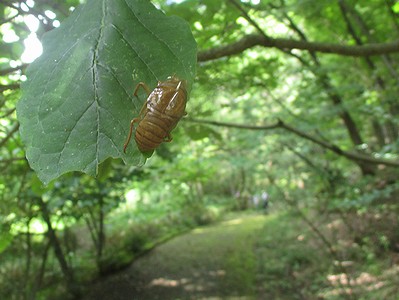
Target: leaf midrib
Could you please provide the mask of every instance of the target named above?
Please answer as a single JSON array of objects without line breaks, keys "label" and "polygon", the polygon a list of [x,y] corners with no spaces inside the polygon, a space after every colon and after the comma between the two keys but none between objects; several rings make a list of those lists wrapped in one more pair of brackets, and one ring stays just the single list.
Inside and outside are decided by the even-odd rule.
[{"label": "leaf midrib", "polygon": [[99,158],[99,149],[100,127],[100,114],[99,109],[100,105],[99,101],[98,88],[99,83],[98,82],[99,79],[97,67],[97,59],[99,56],[99,45],[103,38],[103,33],[105,25],[106,9],[106,0],[102,0],[102,9],[100,26],[98,39],[96,40],[97,42],[94,47],[92,64],[91,68],[92,68],[93,79],[94,95],[94,103],[96,104],[97,126],[97,131],[95,155],[96,173],[98,168]]}]

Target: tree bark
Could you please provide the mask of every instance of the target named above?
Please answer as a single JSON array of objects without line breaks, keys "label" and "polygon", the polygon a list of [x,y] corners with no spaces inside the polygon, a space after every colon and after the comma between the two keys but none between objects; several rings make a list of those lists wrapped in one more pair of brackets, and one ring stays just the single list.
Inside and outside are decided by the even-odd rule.
[{"label": "tree bark", "polygon": [[[355,40],[357,45],[361,46],[363,45],[361,37],[357,35],[351,20],[349,19],[349,15],[353,16],[354,19],[365,39],[369,41],[374,42],[371,32],[366,23],[360,14],[344,0],[339,0],[339,4],[341,12],[347,25],[348,30],[351,35]],[[391,143],[395,142],[399,136],[397,131],[398,127],[391,121],[387,120],[384,125],[388,134],[388,135],[384,137],[384,141]],[[382,55],[382,59],[388,70],[393,78],[399,83],[399,74],[392,65],[391,58],[387,55]],[[399,105],[396,103],[390,103],[385,101],[389,108],[389,112],[393,115],[397,115],[399,111]],[[384,79],[378,74],[375,79],[378,87],[380,91],[385,90],[386,85]],[[376,73],[377,68],[373,61],[366,55],[365,60],[368,66],[372,73]],[[379,96],[383,99],[383,94]],[[375,125],[377,124],[372,124],[375,129]]]},{"label": "tree bark", "polygon": [[312,42],[308,42],[299,40],[278,38],[270,38],[266,39],[262,34],[250,34],[233,43],[223,46],[201,51],[198,54],[198,61],[203,62],[238,54],[246,50],[256,46],[260,46],[268,48],[276,48],[285,51],[294,49],[341,55],[358,57],[367,56],[380,55],[399,52],[399,41],[395,41],[386,43],[372,43],[360,46],[353,46],[330,43]]}]

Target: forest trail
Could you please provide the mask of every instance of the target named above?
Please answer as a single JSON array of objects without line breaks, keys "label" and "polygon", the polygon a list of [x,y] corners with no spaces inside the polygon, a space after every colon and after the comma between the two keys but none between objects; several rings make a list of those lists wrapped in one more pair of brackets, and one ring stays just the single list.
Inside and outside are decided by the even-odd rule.
[{"label": "forest trail", "polygon": [[256,237],[260,235],[267,216],[256,214],[240,216],[215,224],[198,228],[183,235],[177,237],[157,247],[147,254],[136,260],[128,269],[102,279],[93,286],[83,300],[129,300],[136,299],[141,300],[164,299],[257,299],[256,280],[257,269],[255,250]]}]

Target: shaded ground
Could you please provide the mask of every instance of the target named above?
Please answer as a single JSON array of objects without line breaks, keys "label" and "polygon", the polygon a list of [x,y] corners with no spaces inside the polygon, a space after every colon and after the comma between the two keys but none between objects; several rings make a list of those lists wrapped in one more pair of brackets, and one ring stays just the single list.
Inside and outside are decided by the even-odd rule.
[{"label": "shaded ground", "polygon": [[[267,299],[290,300],[315,300],[362,299],[366,300],[383,299],[398,299],[398,266],[389,259],[378,259],[365,256],[373,253],[370,248],[361,249],[357,247],[349,250],[345,233],[335,237],[326,235],[337,248],[341,246],[339,254],[347,260],[341,261],[349,266],[344,274],[321,240],[294,214],[274,214],[266,215],[242,215],[214,225],[200,228],[175,238],[156,248],[149,253],[135,261],[128,269],[103,279],[88,288],[89,292],[83,300],[151,300],[155,299],[174,300],[200,299],[205,300],[228,299],[263,300]],[[331,234],[331,224],[315,223],[324,234]]]},{"label": "shaded ground", "polygon": [[175,238],[164,244],[159,246],[149,253],[136,261],[126,270],[101,280],[94,285],[84,300],[99,299],[103,300],[162,299],[257,299],[256,282],[256,272],[255,245],[256,238],[261,234],[261,230],[265,221],[265,216],[259,215],[248,215],[239,218],[235,218],[212,226],[203,227],[181,236]]}]

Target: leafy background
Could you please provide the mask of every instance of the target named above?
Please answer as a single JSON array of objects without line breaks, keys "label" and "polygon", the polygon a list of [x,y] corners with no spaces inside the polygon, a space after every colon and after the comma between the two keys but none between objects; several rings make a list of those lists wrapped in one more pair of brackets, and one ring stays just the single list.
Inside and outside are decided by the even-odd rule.
[{"label": "leafy background", "polygon": [[[28,95],[25,90],[40,96],[45,85],[30,85],[46,54],[32,63],[34,51],[44,39],[44,48],[60,37],[49,30],[60,31],[85,8],[78,0],[0,1],[1,24],[0,65],[0,278],[0,299],[76,299],[93,292],[96,300],[107,293],[133,294],[131,289],[144,288],[143,293],[158,291],[159,298],[254,297],[261,299],[397,299],[399,250],[398,163],[398,52],[382,52],[378,55],[353,54],[354,45],[366,50],[371,43],[381,51],[399,39],[398,2],[377,0],[308,1],[280,0],[200,0],[156,0],[139,2],[159,19],[174,23],[176,15],[187,21],[178,23],[188,35],[185,40],[192,41],[192,34],[199,46],[197,64],[195,43],[180,54],[180,58],[190,56],[197,71],[187,107],[188,115],[173,132],[173,142],[161,145],[143,167],[135,167],[141,157],[132,143],[128,155],[134,164],[125,164],[122,159],[107,159],[99,165],[97,178],[81,172],[69,172],[54,179],[45,187],[41,181],[51,179],[42,174],[39,179],[25,157],[28,143],[38,145],[37,141],[26,134],[30,130],[39,134],[38,121],[50,124],[46,119],[23,120],[20,109],[27,114],[38,112],[37,105],[25,110],[28,100],[38,104],[39,99]],[[120,98],[101,96],[101,105],[120,100],[123,117],[106,128],[92,122],[84,128],[88,139],[79,138],[83,144],[90,140],[89,127],[111,130],[120,123],[124,124],[118,143],[122,146],[131,120],[144,100],[144,92],[136,101],[131,94],[138,80],[146,81],[152,87],[172,70],[162,68],[168,64],[167,60],[152,66],[157,78],[143,69],[142,78],[133,78],[135,68],[111,70],[124,85],[129,97],[109,71],[96,64],[96,71],[108,77],[100,83]],[[95,102],[91,71],[95,50],[114,64],[129,53],[103,53],[98,39],[102,16],[109,20],[111,16],[102,14],[102,5],[125,5],[99,1],[98,16],[86,11],[93,19],[84,22],[100,25],[92,31],[93,39],[82,45],[88,58],[80,69],[74,61],[60,69],[59,78],[70,78],[70,82],[49,78],[50,84],[60,84],[55,93],[74,81],[79,89],[84,86],[71,75],[74,67],[89,83],[86,93],[94,98],[83,98],[71,111],[82,112],[88,100]],[[148,285],[140,286],[142,271],[150,278],[165,270],[173,271],[154,278],[173,278],[179,285],[148,290]],[[52,135],[58,152],[67,134],[60,119],[48,114],[43,103],[40,117],[49,116],[61,137]],[[331,52],[341,46],[349,55],[334,54],[311,50],[315,43],[329,43]],[[124,290],[105,284],[110,273],[118,284],[130,277],[130,289]],[[193,281],[200,285],[208,281],[218,292],[189,290]],[[160,243],[163,255],[154,260],[146,253]],[[141,272],[123,273],[133,260],[142,265]],[[23,135],[21,139],[15,106],[19,103]],[[56,64],[49,62],[39,68],[52,71]],[[270,200],[266,215],[264,209],[265,192]],[[74,90],[72,86],[62,97],[69,99]],[[171,35],[171,40],[180,40],[181,33]],[[292,45],[299,42],[305,47],[296,50]],[[225,272],[214,272],[216,263]],[[128,49],[119,39],[119,49]],[[79,36],[87,29],[76,29]],[[260,43],[253,46],[253,37]],[[24,89],[21,101],[21,83]]]}]

